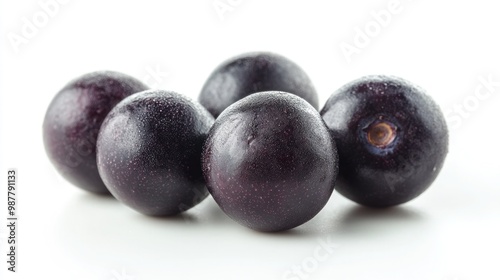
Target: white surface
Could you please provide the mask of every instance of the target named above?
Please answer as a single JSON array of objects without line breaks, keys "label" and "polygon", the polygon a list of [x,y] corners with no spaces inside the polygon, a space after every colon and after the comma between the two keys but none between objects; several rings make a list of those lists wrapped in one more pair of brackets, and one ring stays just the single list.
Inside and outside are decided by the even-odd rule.
[{"label": "white surface", "polygon": [[[500,81],[500,42],[498,35],[500,20],[494,1],[470,1],[466,4],[455,1],[417,1],[401,0],[399,11],[348,63],[339,46],[343,42],[353,44],[356,27],[365,28],[373,18],[372,13],[388,7],[389,0],[365,1],[219,1],[236,5],[221,20],[211,4],[215,1],[70,1],[59,9],[38,32],[15,52],[8,39],[11,32],[20,33],[23,26],[23,17],[31,18],[42,10],[37,1],[1,1],[0,103],[1,107],[1,185],[6,187],[6,168],[17,167],[19,174],[19,230],[18,273],[6,273],[4,217],[1,223],[2,241],[1,272],[9,279],[302,279],[290,271],[298,265],[308,279],[500,279],[498,267],[500,247],[500,151],[499,147],[500,87],[496,86],[490,95],[481,100],[467,118],[454,115],[449,156],[439,178],[426,193],[406,205],[382,212],[362,208],[334,193],[329,203],[320,214],[308,223],[294,230],[278,234],[257,233],[242,227],[228,219],[210,198],[181,217],[166,219],[154,219],[137,214],[114,200],[86,194],[63,180],[50,164],[43,149],[41,127],[45,111],[54,94],[73,78],[90,71],[106,69],[124,72],[145,80],[153,86],[177,91],[195,98],[208,75],[223,60],[246,51],[265,50],[283,54],[301,65],[315,83],[322,105],[331,93],[343,84],[366,74],[391,74],[403,77],[427,89],[444,110],[453,110],[454,106],[472,98],[480,77],[489,75]],[[155,79],[148,73],[154,68],[170,73]],[[5,188],[1,188],[1,214],[5,216]],[[321,247],[326,242],[336,244],[328,251]]]}]

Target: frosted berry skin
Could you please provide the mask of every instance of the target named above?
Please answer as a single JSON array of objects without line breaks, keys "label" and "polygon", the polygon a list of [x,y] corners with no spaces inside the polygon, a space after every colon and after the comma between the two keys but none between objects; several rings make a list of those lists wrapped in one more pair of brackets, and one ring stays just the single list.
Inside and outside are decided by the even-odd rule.
[{"label": "frosted berry skin", "polygon": [[102,126],[97,143],[97,162],[100,174],[104,182],[110,191],[119,201],[143,214],[157,216],[165,216],[177,214],[188,209],[202,201],[208,195],[202,173],[201,164],[202,146],[207,137],[209,129],[213,123],[213,117],[199,104],[188,99],[177,93],[158,90],[149,90],[131,96],[120,103],[109,113]]},{"label": "frosted berry skin", "polygon": [[270,91],[282,91],[292,93],[304,99],[311,104],[314,108],[318,109],[318,97],[310,79],[307,75],[298,65],[286,58],[277,54],[262,52],[244,54],[230,59],[219,66],[210,76],[205,83],[199,96],[199,101],[216,119],[220,113],[231,104],[255,92]]},{"label": "frosted berry skin", "polygon": [[332,95],[321,111],[323,119],[335,138],[339,154],[339,182],[335,189],[342,195],[362,205],[373,207],[388,207],[408,202],[423,193],[434,181],[441,169],[448,151],[448,132],[444,116],[436,103],[419,88],[400,78],[385,76],[369,76],[354,81],[344,86]]},{"label": "frosted berry skin", "polygon": [[108,71],[100,71],[84,75],[73,80],[57,93],[47,109],[43,124],[43,137],[46,153],[58,172],[67,180],[76,186],[87,191],[97,193],[109,193],[101,179],[97,171],[95,146],[98,133],[103,120],[112,108],[124,98],[134,93],[147,89],[146,85],[132,77],[120,73]]},{"label": "frosted berry skin", "polygon": [[254,230],[272,232],[290,229],[305,223],[317,214],[327,202],[333,190],[338,168],[336,146],[318,112],[304,100],[291,94],[282,92],[264,92],[253,94],[231,105],[217,119],[204,146],[203,157],[203,168],[208,190],[224,212],[237,222]]}]

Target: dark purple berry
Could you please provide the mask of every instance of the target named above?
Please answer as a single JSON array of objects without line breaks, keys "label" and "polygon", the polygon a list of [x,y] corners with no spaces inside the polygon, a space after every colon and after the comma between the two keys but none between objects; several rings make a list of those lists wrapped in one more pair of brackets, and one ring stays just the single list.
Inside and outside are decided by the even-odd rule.
[{"label": "dark purple berry", "polygon": [[109,193],[99,176],[96,164],[96,155],[95,148],[97,136],[102,122],[111,109],[124,98],[134,93],[147,89],[146,85],[127,75],[115,72],[101,71],[87,74],[75,79],[66,85],[53,99],[46,113],[43,125],[43,138],[46,151],[49,158],[58,171],[63,177],[76,186],[88,191],[98,193]]},{"label": "dark purple berry", "polygon": [[277,54],[262,52],[244,54],[230,59],[215,69],[204,85],[199,97],[200,103],[216,118],[226,108],[233,103],[255,92],[270,91],[282,91],[292,93],[303,98],[318,110],[318,99],[317,94],[309,78],[306,74],[298,65],[286,58]]},{"label": "dark purple berry", "polygon": [[335,189],[346,197],[360,204],[373,207],[386,207],[404,203],[418,196],[426,190],[436,178],[442,167],[448,151],[448,132],[444,117],[436,103],[419,88],[400,78],[381,76],[369,76],[354,81],[344,86],[331,96],[320,113],[336,140],[339,154],[339,183]]},{"label": "dark purple berry", "polygon": [[335,145],[328,130],[317,111],[303,99],[291,94],[282,92],[264,92],[253,94],[231,105],[219,116],[210,132],[203,151],[203,169],[209,191],[225,213],[240,224],[259,231],[278,231],[290,229],[300,225],[311,219],[324,207],[332,193],[337,173],[337,153]]},{"label": "dark purple berry", "polygon": [[139,212],[149,215],[173,215],[188,209],[202,201],[208,195],[203,178],[201,166],[201,154],[203,144],[213,123],[213,118],[208,111],[200,105],[176,93],[159,90],[150,90],[133,95],[119,103],[109,114],[103,123],[97,142],[97,161],[100,175],[111,193],[120,201]]}]

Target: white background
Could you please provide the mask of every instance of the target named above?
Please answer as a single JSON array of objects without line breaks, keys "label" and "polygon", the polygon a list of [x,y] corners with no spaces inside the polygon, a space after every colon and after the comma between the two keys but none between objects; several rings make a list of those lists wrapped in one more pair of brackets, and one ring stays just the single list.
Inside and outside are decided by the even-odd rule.
[{"label": "white background", "polygon": [[[417,1],[401,0],[384,24],[374,23],[374,14],[387,9],[391,0],[361,1],[287,1],[227,0],[215,1],[219,6],[232,5],[230,10],[216,12],[213,0],[195,1],[67,1],[44,22],[42,6],[35,0],[17,1],[1,1],[0,79],[1,129],[1,216],[6,217],[5,192],[7,168],[16,167],[19,174],[18,273],[6,272],[5,217],[1,224],[2,242],[1,271],[10,279],[139,279],[455,279],[500,279],[500,185],[499,150],[500,86],[496,84],[487,91],[480,79],[500,80],[500,17],[494,1]],[[450,121],[450,152],[440,176],[426,193],[408,204],[385,211],[366,210],[334,193],[329,203],[313,220],[289,232],[274,234],[258,233],[242,227],[227,218],[210,198],[181,217],[162,219],[145,217],[110,199],[87,194],[64,181],[56,172],[46,157],[42,142],[42,121],[47,106],[57,91],[73,78],[94,70],[116,70],[142,79],[151,86],[172,90],[196,98],[206,78],[219,63],[233,55],[258,50],[280,53],[301,65],[314,82],[322,105],[335,89],[352,80],[367,74],[390,74],[403,77],[425,88],[446,113]],[[38,25],[36,32],[22,35],[26,23],[23,18]],[[359,47],[349,58],[342,52],[341,43]],[[356,28],[370,32],[371,36],[363,41]],[[25,38],[17,44],[10,42],[15,35]],[[324,243],[334,244],[325,251]]]}]

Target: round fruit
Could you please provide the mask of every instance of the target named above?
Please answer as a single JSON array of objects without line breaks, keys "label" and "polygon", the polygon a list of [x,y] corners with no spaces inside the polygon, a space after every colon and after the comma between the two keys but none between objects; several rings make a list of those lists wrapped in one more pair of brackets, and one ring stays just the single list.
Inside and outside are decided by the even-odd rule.
[{"label": "round fruit", "polygon": [[310,80],[306,74],[298,65],[284,57],[273,53],[258,52],[244,54],[226,61],[213,72],[204,85],[199,97],[200,103],[216,118],[226,108],[233,103],[255,92],[270,91],[282,91],[292,93],[303,98],[318,110],[318,99],[317,94]]},{"label": "round fruit", "polygon": [[214,118],[200,105],[176,93],[159,90],[150,90],[133,95],[119,103],[109,114],[103,123],[97,142],[97,161],[99,172],[104,182],[112,194],[119,200],[128,206],[146,215],[173,215],[188,209],[202,201],[208,195],[203,178],[201,167],[201,157],[202,147]]},{"label": "round fruit", "polygon": [[102,122],[111,109],[124,98],[134,93],[147,89],[146,85],[127,75],[109,71],[101,71],[87,74],[75,79],[66,85],[53,99],[46,113],[43,125],[43,139],[47,154],[52,163],[63,177],[76,186],[88,191],[98,193],[109,193],[99,176],[96,164],[96,155],[95,148],[97,136]]},{"label": "round fruit", "polygon": [[404,203],[418,196],[426,190],[436,178],[443,165],[448,149],[448,131],[444,117],[436,103],[419,88],[400,78],[381,76],[369,76],[354,81],[344,86],[331,96],[322,110],[321,114],[337,143],[339,154],[339,183],[336,190],[346,197],[360,204],[373,207],[386,207]]},{"label": "round fruit", "polygon": [[303,99],[288,93],[280,92],[263,92],[253,94],[231,105],[219,116],[210,132],[203,151],[203,168],[208,190],[225,213],[241,224],[258,231],[278,231],[290,229],[300,225],[314,217],[326,204],[333,190],[338,168],[336,147],[328,130],[317,111]]}]

